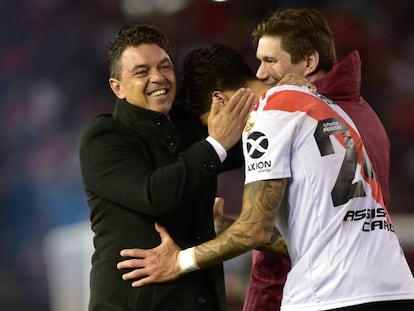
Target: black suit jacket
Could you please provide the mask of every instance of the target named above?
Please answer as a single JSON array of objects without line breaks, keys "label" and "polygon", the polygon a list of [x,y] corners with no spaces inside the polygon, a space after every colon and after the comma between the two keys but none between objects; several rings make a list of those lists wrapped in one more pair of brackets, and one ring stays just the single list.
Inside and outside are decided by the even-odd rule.
[{"label": "black suit jacket", "polygon": [[80,148],[80,161],[85,190],[90,208],[92,229],[95,233],[94,240],[95,251],[92,258],[90,310],[140,310],[144,311],[159,310],[205,310],[218,311],[226,309],[223,269],[222,265],[190,273],[179,279],[169,283],[150,285],[139,288],[132,288],[130,283],[122,280],[121,275],[127,271],[117,271],[116,263],[123,259],[118,255],[122,248],[152,248],[160,244],[160,237],[153,227],[156,221],[165,226],[178,245],[183,249],[211,239],[215,237],[212,210],[217,184],[217,175],[224,167],[211,145],[204,140],[194,142],[201,129],[195,130],[194,125],[183,111],[177,112],[175,106],[168,117],[160,113],[140,108],[123,101],[118,101],[112,114],[100,115],[90,122],[83,133]]}]

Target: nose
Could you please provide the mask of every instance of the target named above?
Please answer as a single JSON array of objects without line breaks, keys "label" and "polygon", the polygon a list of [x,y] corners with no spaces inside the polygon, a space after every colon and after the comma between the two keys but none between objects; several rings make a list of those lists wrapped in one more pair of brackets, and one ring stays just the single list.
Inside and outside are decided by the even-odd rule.
[{"label": "nose", "polygon": [[152,68],[150,72],[150,81],[153,82],[159,82],[165,80],[165,78],[161,71],[156,68]]},{"label": "nose", "polygon": [[268,76],[266,69],[265,71],[265,66],[261,63],[258,68],[256,74],[257,79],[262,80],[260,81],[264,81],[267,80]]}]

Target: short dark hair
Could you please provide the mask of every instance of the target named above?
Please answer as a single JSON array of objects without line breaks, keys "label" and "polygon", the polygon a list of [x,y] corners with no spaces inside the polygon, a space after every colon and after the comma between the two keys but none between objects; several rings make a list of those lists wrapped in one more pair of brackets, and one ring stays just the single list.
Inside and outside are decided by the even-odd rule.
[{"label": "short dark hair", "polygon": [[212,92],[216,90],[226,91],[227,90],[235,90],[243,86],[248,81],[255,79],[255,75],[241,54],[231,47],[219,44],[214,44],[206,47],[197,49],[192,51],[184,58],[183,65],[179,80],[177,103],[197,116],[199,116],[210,110]]},{"label": "short dark hair", "polygon": [[166,35],[159,31],[159,29],[153,26],[145,24],[136,24],[132,25],[128,25],[120,29],[119,31],[109,43],[106,49],[106,56],[110,77],[120,79],[120,59],[121,55],[126,48],[132,46],[138,46],[142,44],[156,44],[166,51],[166,52],[172,59],[174,55],[174,50]]},{"label": "short dark hair", "polygon": [[291,59],[293,64],[297,63],[310,53],[316,51],[319,55],[319,62],[317,70],[322,70],[326,72],[332,69],[336,55],[335,45],[332,33],[325,17],[318,11],[314,9],[299,8],[293,9],[276,10],[269,18],[258,24],[257,28],[252,33],[254,45],[257,45],[257,42],[264,36],[279,36],[281,39],[281,47],[291,55]]}]

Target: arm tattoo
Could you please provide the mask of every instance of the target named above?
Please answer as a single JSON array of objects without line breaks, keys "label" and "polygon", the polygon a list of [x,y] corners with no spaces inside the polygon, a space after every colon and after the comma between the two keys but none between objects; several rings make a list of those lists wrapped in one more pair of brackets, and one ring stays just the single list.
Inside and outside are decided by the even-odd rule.
[{"label": "arm tattoo", "polygon": [[198,264],[201,268],[227,260],[243,253],[257,246],[268,244],[272,245],[276,243],[280,244],[278,237],[279,236],[274,230],[274,222],[276,214],[282,203],[287,183],[287,178],[280,180],[273,180],[253,182],[245,185],[243,196],[243,207],[240,215],[230,227],[214,239],[197,246],[195,252],[196,259]]},{"label": "arm tattoo", "polygon": [[289,256],[287,246],[284,240],[280,235],[279,231],[274,226],[273,228],[273,232],[270,242],[256,248],[258,250],[265,252],[272,253],[279,256],[280,257],[287,257]]}]

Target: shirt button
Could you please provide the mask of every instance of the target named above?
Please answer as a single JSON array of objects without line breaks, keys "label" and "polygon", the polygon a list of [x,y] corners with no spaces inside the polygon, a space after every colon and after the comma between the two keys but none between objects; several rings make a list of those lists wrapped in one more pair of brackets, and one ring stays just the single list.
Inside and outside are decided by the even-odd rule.
[{"label": "shirt button", "polygon": [[204,297],[200,296],[201,297],[197,298],[197,302],[201,305],[205,304],[206,303],[206,299]]},{"label": "shirt button", "polygon": [[168,136],[166,140],[167,144],[170,146],[174,146],[176,143],[176,141],[174,137],[170,136]]}]

